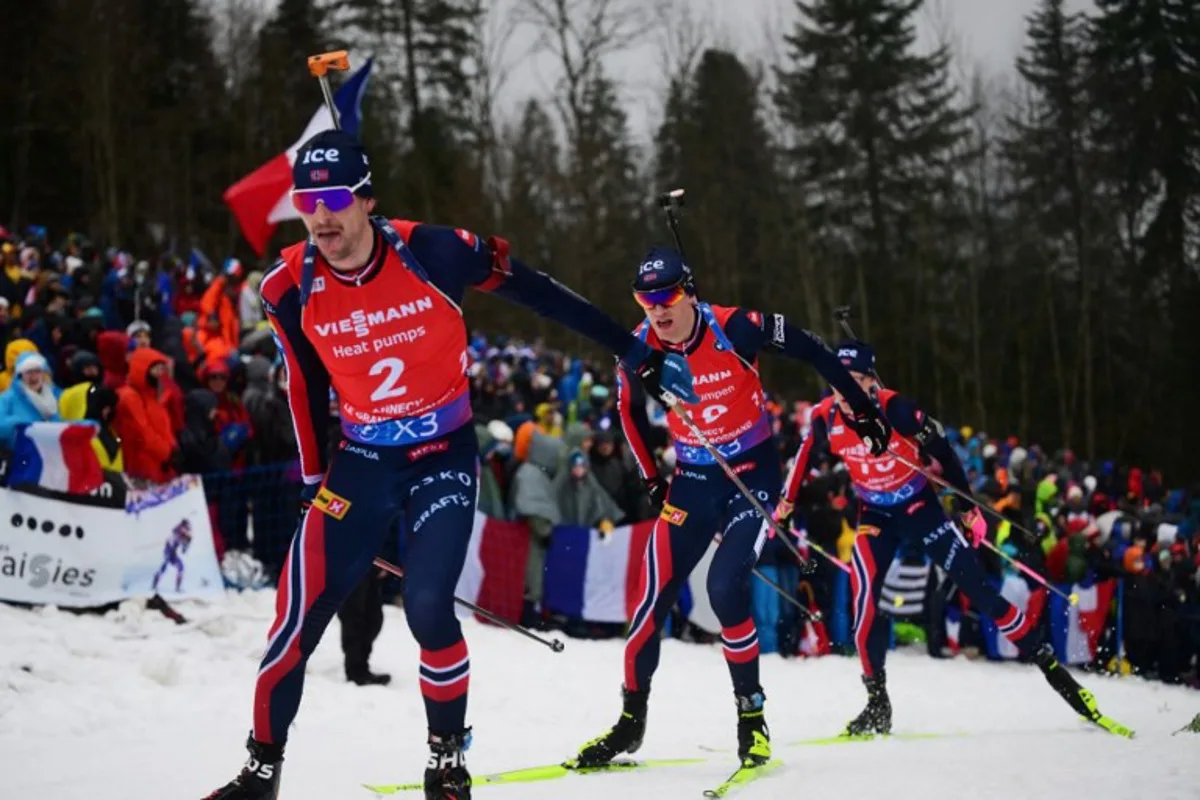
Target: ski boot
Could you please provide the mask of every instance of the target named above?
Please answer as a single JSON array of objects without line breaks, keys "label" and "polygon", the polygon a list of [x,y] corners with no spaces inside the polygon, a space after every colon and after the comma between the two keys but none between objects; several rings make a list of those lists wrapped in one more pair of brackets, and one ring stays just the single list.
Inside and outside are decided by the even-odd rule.
[{"label": "ski boot", "polygon": [[1068,704],[1078,714],[1084,719],[1116,735],[1134,739],[1135,731],[1117,722],[1100,711],[1092,693],[1078,683],[1063,665],[1058,662],[1051,644],[1044,641],[1034,652],[1033,661],[1039,668],[1050,685]]},{"label": "ski boot", "polygon": [[771,757],[771,751],[769,730],[765,721],[764,710],[765,695],[760,691],[748,696],[735,695],[738,712],[738,757],[743,767],[756,767],[767,763]]},{"label": "ski boot", "polygon": [[622,688],[623,702],[623,711],[617,723],[609,731],[584,745],[574,760],[566,763],[569,768],[583,768],[603,766],[611,762],[614,757],[621,753],[635,753],[641,746],[645,732],[648,697],[648,690],[635,692]]},{"label": "ski boot", "polygon": [[430,732],[428,741],[431,751],[424,775],[425,800],[471,800],[471,778],[465,764],[465,751],[469,748],[471,736],[469,728],[458,733],[446,735]]},{"label": "ski boot", "polygon": [[204,798],[204,800],[277,800],[283,754],[283,746],[257,742],[251,736],[246,743],[250,756],[239,774],[229,783]]},{"label": "ski boot", "polygon": [[1080,685],[1058,661],[1049,642],[1040,645],[1034,655],[1034,661],[1050,685],[1079,715],[1095,723],[1101,716],[1092,693]]},{"label": "ski boot", "polygon": [[848,737],[881,734],[885,735],[891,733],[892,721],[892,710],[886,687],[886,674],[882,670],[873,676],[863,676],[863,681],[868,693],[868,703],[862,712],[848,723],[842,735]]}]

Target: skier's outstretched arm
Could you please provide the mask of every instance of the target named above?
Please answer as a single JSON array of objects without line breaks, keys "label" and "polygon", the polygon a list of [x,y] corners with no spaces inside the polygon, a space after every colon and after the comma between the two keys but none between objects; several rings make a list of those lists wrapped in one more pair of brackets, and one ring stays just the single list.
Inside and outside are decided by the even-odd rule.
[{"label": "skier's outstretched arm", "polygon": [[945,436],[943,427],[937,420],[920,409],[915,401],[895,394],[888,400],[885,409],[889,422],[897,433],[915,440],[923,452],[936,459],[941,465],[944,477],[955,488],[969,496],[973,496],[965,471]]},{"label": "skier's outstretched arm", "polygon": [[741,310],[732,316],[727,325],[727,333],[744,358],[743,347],[756,355],[761,351],[773,352],[798,360],[806,361],[846,399],[856,414],[870,416],[879,414],[874,404],[819,336],[811,331],[792,325],[782,314],[766,314]]},{"label": "skier's outstretched arm", "polygon": [[626,329],[594,305],[551,277],[526,265],[509,254],[509,242],[496,237],[485,240],[468,231],[421,223],[410,235],[410,245],[424,266],[431,271],[431,279],[443,289],[450,289],[458,299],[470,288],[494,294],[531,310],[593,340],[624,360],[632,353],[642,354],[649,349]]}]

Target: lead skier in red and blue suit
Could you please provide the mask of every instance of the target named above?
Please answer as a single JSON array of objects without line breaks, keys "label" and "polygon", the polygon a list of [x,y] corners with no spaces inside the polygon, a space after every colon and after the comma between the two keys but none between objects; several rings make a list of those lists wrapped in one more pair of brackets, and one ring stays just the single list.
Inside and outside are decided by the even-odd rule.
[{"label": "lead skier in red and blue suit", "polygon": [[[624,430],[649,493],[661,510],[642,558],[639,602],[626,640],[622,714],[614,727],[582,748],[572,763],[581,768],[606,764],[619,754],[638,751],[644,735],[651,679],[659,663],[661,628],[688,577],[718,533],[723,536],[709,567],[707,586],[710,602],[721,624],[724,653],[731,676],[738,715],[738,756],[744,766],[761,765],[771,758],[769,735],[763,712],[765,696],[759,681],[759,644],[751,612],[750,575],[771,529],[677,414],[667,415],[677,465],[670,483],[660,475],[646,443],[645,403],[636,391],[643,382],[623,366],[619,369],[619,406]],[[890,431],[882,414],[817,335],[788,323],[783,315],[710,305],[698,300],[692,271],[677,250],[656,247],[644,258],[631,288],[647,317],[635,333],[655,350],[686,356],[699,398],[681,405],[765,509],[774,506],[782,478],[778,444],[773,434],[758,369],[758,354],[772,352],[807,362],[849,398],[857,412],[851,419],[866,439],[885,447]]]},{"label": "lead skier in red and blue suit", "polygon": [[[277,796],[285,742],[300,703],[306,663],[340,604],[368,570],[398,518],[407,547],[404,607],[409,627],[420,648],[420,686],[425,705],[431,754],[425,773],[425,796],[431,800],[464,800],[472,794],[464,754],[470,738],[465,722],[469,673],[468,649],[454,611],[454,589],[466,558],[476,504],[478,456],[468,389],[468,337],[460,306],[468,287],[495,294],[557,321],[607,347],[656,396],[694,397],[685,359],[652,349],[583,298],[509,255],[509,243],[496,237],[485,241],[466,230],[371,216],[375,203],[366,151],[349,133],[327,130],[306,142],[295,157],[292,199],[310,235],[307,240],[287,248],[262,281],[260,293],[287,367],[287,391],[310,506],[303,516],[280,578],[275,619],[257,677],[248,763],[233,781],[208,796],[214,800],[274,800]],[[326,459],[330,389],[340,402],[341,437],[332,459]]]}]

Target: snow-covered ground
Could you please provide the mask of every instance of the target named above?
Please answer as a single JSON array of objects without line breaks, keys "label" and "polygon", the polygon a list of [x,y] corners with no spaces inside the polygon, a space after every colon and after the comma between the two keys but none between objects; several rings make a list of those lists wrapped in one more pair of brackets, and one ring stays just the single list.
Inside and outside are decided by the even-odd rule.
[{"label": "snow-covered ground", "polygon": [[[768,718],[783,769],[738,793],[743,798],[848,797],[994,800],[1018,798],[1200,798],[1200,741],[1195,734],[1170,735],[1200,711],[1200,694],[1133,679],[1086,678],[1106,712],[1139,732],[1132,742],[1084,727],[1030,667],[936,660],[918,654],[892,653],[888,677],[899,732],[968,732],[953,738],[793,748],[786,743],[834,734],[864,701],[856,660],[841,658],[786,662],[773,655],[762,662]],[[272,593],[248,593],[216,606],[183,605],[202,624],[185,630],[130,604],[104,618],[0,607],[0,798],[150,800],[199,798],[236,773],[243,760],[254,678],[272,608]],[[426,753],[423,711],[415,677],[417,652],[398,610],[390,607],[372,665],[398,678],[389,688],[356,688],[343,682],[336,621],[309,665],[305,700],[291,735],[281,795],[284,800],[371,798],[359,784],[419,781]],[[570,641],[559,655],[507,632],[468,622],[472,663],[470,721],[475,737],[468,764],[479,773],[557,762],[616,720],[621,669],[621,643]],[[578,776],[542,783],[478,788],[476,798],[697,798],[732,769],[732,756],[711,751],[734,746],[734,709],[720,649],[668,641],[655,687],[643,756],[664,758],[703,757],[705,763],[636,773]]]}]

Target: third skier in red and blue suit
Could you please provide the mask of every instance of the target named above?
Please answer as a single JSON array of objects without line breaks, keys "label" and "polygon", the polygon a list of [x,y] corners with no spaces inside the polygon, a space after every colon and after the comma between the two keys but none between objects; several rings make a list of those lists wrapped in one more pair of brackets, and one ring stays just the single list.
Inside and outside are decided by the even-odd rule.
[{"label": "third skier in red and blue suit", "polygon": [[891,631],[887,616],[878,613],[879,594],[889,567],[901,543],[916,544],[941,568],[979,610],[994,620],[1000,633],[1014,643],[1023,655],[1037,663],[1050,685],[1081,715],[1095,722],[1102,718],[1090,693],[1077,684],[1020,609],[1005,599],[989,581],[974,551],[987,535],[987,525],[979,508],[957,504],[969,539],[944,509],[922,464],[939,464],[945,481],[968,497],[972,495],[964,469],[944,436],[941,425],[908,398],[879,386],[873,349],[861,340],[840,343],[836,354],[862,390],[874,396],[893,429],[886,453],[878,453],[864,443],[847,419],[850,408],[840,389],[813,408],[810,433],[802,444],[790,470],[776,518],[789,517],[797,494],[810,472],[814,455],[826,449],[844,462],[859,504],[858,527],[850,562],[855,642],[861,662],[869,701],[863,711],[846,725],[843,736],[868,736],[891,733],[892,713],[884,665]]},{"label": "third skier in red and blue suit", "polygon": [[[685,582],[718,533],[722,538],[710,566],[706,585],[711,605],[722,626],[722,638],[738,711],[738,757],[748,767],[770,760],[769,733],[763,717],[764,694],[759,681],[759,645],[751,613],[750,575],[771,529],[677,414],[667,415],[677,465],[670,483],[660,476],[646,442],[647,421],[638,378],[623,367],[619,369],[619,404],[623,427],[647,488],[661,512],[643,555],[639,588],[641,593],[626,642],[622,716],[611,730],[582,747],[574,762],[581,767],[607,763],[618,754],[636,752],[643,740],[651,679],[659,662],[661,629]],[[779,449],[773,433],[758,369],[759,353],[776,353],[807,362],[848,397],[857,411],[853,421],[865,438],[885,447],[890,432],[883,416],[817,335],[792,325],[781,315],[713,305],[698,300],[692,272],[677,250],[656,247],[643,260],[631,288],[647,317],[634,333],[656,350],[686,356],[699,398],[681,405],[765,509],[774,506],[781,480]]]}]

